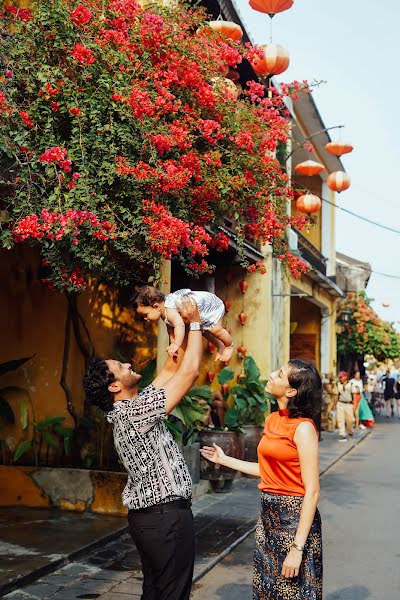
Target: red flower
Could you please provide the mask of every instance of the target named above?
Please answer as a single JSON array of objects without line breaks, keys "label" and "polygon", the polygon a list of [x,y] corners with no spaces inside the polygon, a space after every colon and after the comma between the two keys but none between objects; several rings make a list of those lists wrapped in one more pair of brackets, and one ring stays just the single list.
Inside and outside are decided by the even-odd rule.
[{"label": "red flower", "polygon": [[69,112],[73,115],[76,116],[77,116],[81,113],[81,109],[78,105],[78,107],[71,108]]},{"label": "red flower", "polygon": [[27,22],[31,21],[32,16],[32,12],[31,9],[24,9],[17,7],[12,4],[11,5],[5,6],[5,10],[12,14],[13,14],[22,21]]},{"label": "red flower", "polygon": [[71,22],[79,26],[89,23],[93,16],[91,12],[86,6],[80,5],[75,8],[70,14],[70,18]]},{"label": "red flower", "polygon": [[28,112],[24,111],[20,111],[19,114],[24,123],[29,127],[33,127],[34,123],[32,121]]},{"label": "red flower", "polygon": [[80,43],[75,43],[73,48],[71,54],[76,60],[82,64],[94,64],[95,60],[92,50]]},{"label": "red flower", "polygon": [[59,161],[59,167],[65,172],[71,172],[72,168],[72,161],[69,159],[64,159],[66,160]]},{"label": "red flower", "polygon": [[52,101],[51,104],[51,110],[54,112],[58,112],[60,110],[60,106],[57,101]]},{"label": "red flower", "polygon": [[39,158],[39,162],[49,163],[56,162],[64,160],[68,152],[57,146],[46,150]]}]

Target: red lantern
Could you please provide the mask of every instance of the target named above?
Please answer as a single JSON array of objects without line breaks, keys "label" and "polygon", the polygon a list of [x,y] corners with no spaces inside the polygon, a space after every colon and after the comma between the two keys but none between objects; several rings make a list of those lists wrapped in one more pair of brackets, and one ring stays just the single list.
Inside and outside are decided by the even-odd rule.
[{"label": "red lantern", "polygon": [[282,12],[291,8],[295,0],[249,0],[249,5],[255,10],[267,14],[272,18],[276,14]]},{"label": "red lantern", "polygon": [[297,199],[296,204],[298,210],[309,215],[312,213],[318,212],[321,208],[321,200],[318,196],[311,194],[307,193],[307,194],[301,196]]},{"label": "red lantern", "polygon": [[230,387],[228,383],[225,383],[221,385],[221,393],[224,395],[230,392]]},{"label": "red lantern", "polygon": [[238,42],[242,39],[243,35],[243,31],[241,27],[237,24],[230,21],[217,20],[215,21],[210,21],[208,24],[213,31],[219,33],[224,36],[228,38]]},{"label": "red lantern", "polygon": [[324,166],[320,163],[316,162],[312,160],[307,160],[307,161],[300,163],[295,166],[295,172],[301,175],[310,176],[314,176],[320,174],[324,170]]},{"label": "red lantern", "polygon": [[247,281],[245,280],[243,280],[239,282],[239,287],[242,293],[245,294],[247,290],[249,285]]},{"label": "red lantern", "polygon": [[282,73],[288,69],[290,58],[288,51],[281,46],[276,44],[268,44],[260,47],[263,53],[263,57],[255,56],[254,57],[251,63],[253,70],[258,74],[266,76],[267,75],[277,75]]},{"label": "red lantern", "polygon": [[237,352],[240,358],[244,358],[246,356],[247,350],[243,345],[242,345],[237,348]]},{"label": "red lantern", "polygon": [[209,381],[209,383],[212,383],[214,379],[216,374],[215,371],[211,370],[207,372],[207,377]]},{"label": "red lantern", "polygon": [[350,177],[345,172],[341,171],[336,172],[332,173],[328,176],[327,183],[328,187],[333,191],[335,191],[339,193],[349,188],[350,186]]},{"label": "red lantern", "polygon": [[232,80],[224,77],[213,77],[212,80],[216,92],[221,94],[224,99],[229,100],[236,101],[239,96],[239,89]]},{"label": "red lantern", "polygon": [[248,317],[248,315],[244,312],[242,311],[239,315],[238,317],[240,322],[242,325],[246,324]]},{"label": "red lantern", "polygon": [[226,312],[229,312],[231,310],[232,306],[232,301],[230,300],[225,300],[225,302],[224,303]]},{"label": "red lantern", "polygon": [[353,147],[352,145],[339,142],[329,142],[325,147],[326,151],[331,154],[335,155],[339,157],[345,154],[349,153],[353,151]]},{"label": "red lantern", "polygon": [[211,354],[216,350],[216,346],[214,345],[210,342],[208,342],[208,349]]}]

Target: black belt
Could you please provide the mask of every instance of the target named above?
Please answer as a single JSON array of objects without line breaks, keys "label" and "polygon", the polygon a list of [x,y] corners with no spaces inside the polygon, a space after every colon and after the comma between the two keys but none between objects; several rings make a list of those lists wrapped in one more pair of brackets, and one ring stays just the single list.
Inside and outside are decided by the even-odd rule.
[{"label": "black belt", "polygon": [[337,401],[345,404],[351,404],[354,402],[352,401],[347,401],[339,400]]},{"label": "black belt", "polygon": [[129,512],[136,513],[162,513],[178,509],[189,509],[191,506],[191,499],[185,499],[181,498],[164,503],[141,508],[137,509],[130,509]]}]

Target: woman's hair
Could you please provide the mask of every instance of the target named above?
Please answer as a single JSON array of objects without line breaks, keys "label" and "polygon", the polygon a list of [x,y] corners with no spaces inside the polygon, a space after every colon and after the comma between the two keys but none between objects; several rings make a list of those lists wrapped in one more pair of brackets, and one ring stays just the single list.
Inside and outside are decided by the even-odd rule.
[{"label": "woman's hair", "polygon": [[90,404],[97,406],[106,412],[113,410],[113,394],[108,390],[108,386],[115,381],[115,376],[110,370],[105,360],[99,357],[95,357],[92,361],[84,376],[83,384],[87,400]]},{"label": "woman's hair", "polygon": [[154,287],[146,285],[142,287],[139,291],[137,295],[134,297],[133,302],[135,306],[141,305],[144,306],[152,306],[156,303],[164,302],[165,296],[161,291]]},{"label": "woman's hair", "polygon": [[300,417],[315,419],[321,409],[322,393],[322,386],[321,377],[314,365],[299,359],[291,359],[288,364],[289,366],[288,380],[291,387],[297,390],[297,394],[289,399],[287,409],[291,418]]}]

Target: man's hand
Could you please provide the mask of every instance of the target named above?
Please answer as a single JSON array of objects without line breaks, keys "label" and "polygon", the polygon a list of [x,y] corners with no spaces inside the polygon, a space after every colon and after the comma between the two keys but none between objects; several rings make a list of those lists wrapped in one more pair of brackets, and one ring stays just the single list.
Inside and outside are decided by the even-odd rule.
[{"label": "man's hand", "polygon": [[194,299],[187,296],[182,298],[181,306],[177,305],[177,309],[182,318],[185,323],[189,323],[196,322],[200,323],[200,316],[198,310],[197,304]]}]

